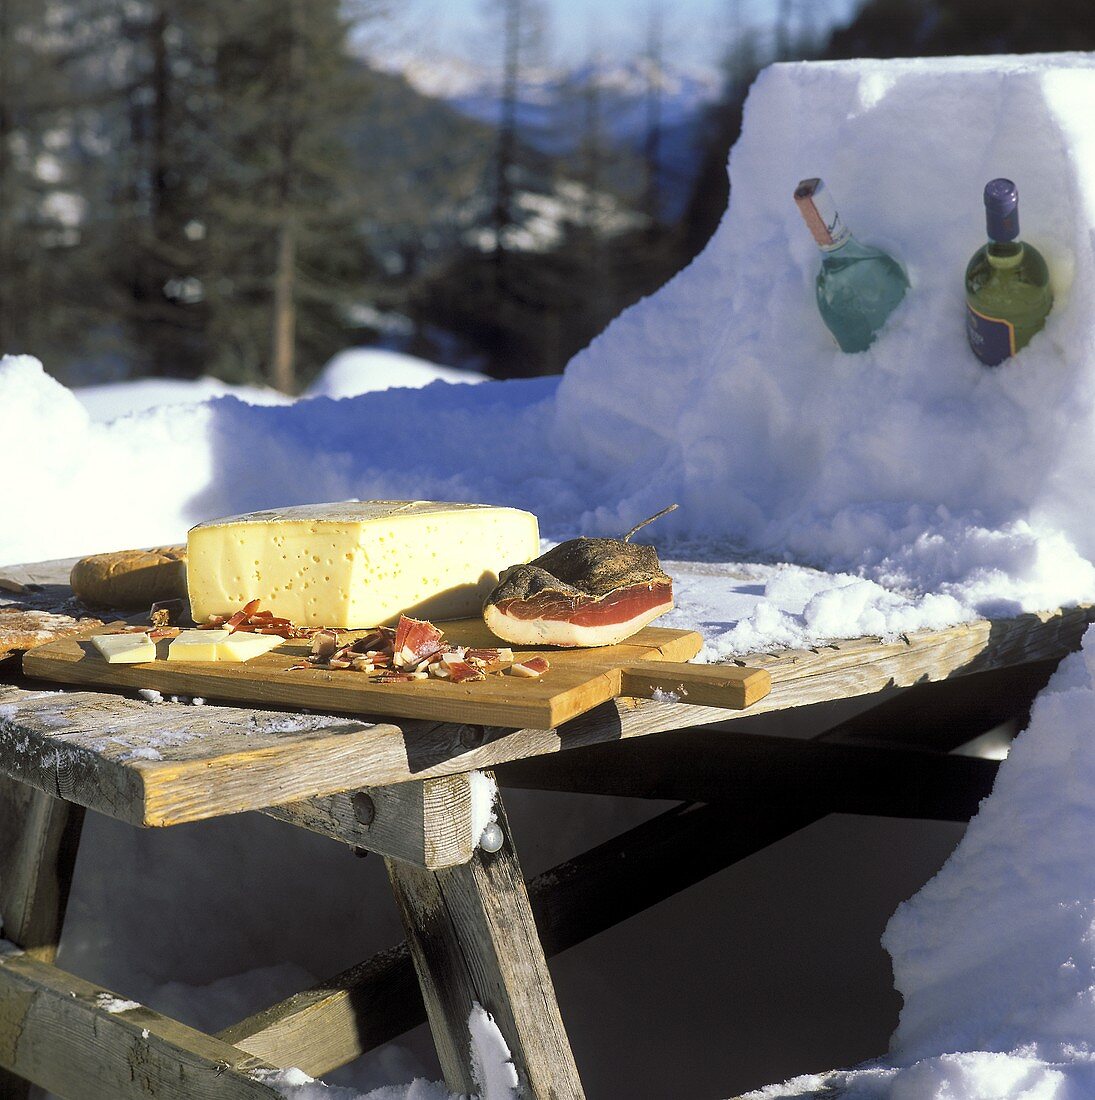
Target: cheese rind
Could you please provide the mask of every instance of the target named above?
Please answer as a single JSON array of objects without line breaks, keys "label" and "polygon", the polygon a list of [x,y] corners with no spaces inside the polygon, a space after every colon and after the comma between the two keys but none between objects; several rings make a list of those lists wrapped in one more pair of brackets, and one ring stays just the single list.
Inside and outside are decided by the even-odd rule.
[{"label": "cheese rind", "polygon": [[234,632],[226,639],[216,645],[216,656],[218,661],[229,662],[244,662],[271,650],[285,641],[280,636],[241,632]]},{"label": "cheese rind", "polygon": [[205,661],[205,662],[218,660],[217,647],[231,636],[231,631],[217,629],[209,630],[195,630],[183,631],[170,642],[167,656],[167,660]]},{"label": "cheese rind", "polygon": [[90,641],[108,663],[142,663],[156,660],[156,646],[147,633],[119,633],[92,637]]},{"label": "cheese rind", "polygon": [[517,509],[458,503],[369,501],[305,506],[260,512],[199,524],[188,535],[188,586],[194,620],[233,613],[250,600],[260,598],[262,607],[301,626],[366,627],[395,621],[401,613],[432,620],[477,615],[503,568],[530,560],[540,552],[537,517]]}]

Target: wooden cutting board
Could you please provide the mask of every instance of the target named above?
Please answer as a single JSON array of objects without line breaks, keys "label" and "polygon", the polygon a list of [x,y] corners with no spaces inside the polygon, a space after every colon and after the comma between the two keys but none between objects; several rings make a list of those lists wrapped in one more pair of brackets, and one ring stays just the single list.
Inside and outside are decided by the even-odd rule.
[{"label": "wooden cutting board", "polygon": [[[615,697],[659,698],[719,708],[741,709],[769,694],[770,678],[766,671],[732,666],[683,664],[700,650],[702,639],[698,633],[649,626],[620,645],[599,648],[518,650],[515,655],[542,653],[552,665],[541,681],[494,674],[483,681],[459,684],[433,679],[406,683],[372,684],[363,674],[348,670],[308,669],[285,671],[309,652],[310,643],[290,641],[246,663],[156,661],[141,665],[107,664],[89,642],[76,636],[37,647],[24,655],[23,670],[28,677],[65,683],[120,688],[152,688],[166,695],[202,696],[207,699],[361,715],[395,716],[508,727],[550,729]],[[441,623],[447,641],[470,646],[505,646],[477,618]]]}]

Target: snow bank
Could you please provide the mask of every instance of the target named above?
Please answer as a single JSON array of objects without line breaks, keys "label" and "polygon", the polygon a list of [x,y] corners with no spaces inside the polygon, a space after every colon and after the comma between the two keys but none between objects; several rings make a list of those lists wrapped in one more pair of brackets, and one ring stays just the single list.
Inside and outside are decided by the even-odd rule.
[{"label": "snow bank", "polygon": [[[677,533],[865,574],[887,586],[946,593],[975,608],[1051,606],[1095,594],[1095,519],[1087,472],[1095,462],[1095,137],[1088,120],[1095,93],[1095,56],[1055,56],[775,65],[761,74],[747,103],[742,137],[731,154],[732,207],[703,254],[662,291],[627,312],[570,364],[559,392],[552,431],[566,450],[581,457],[602,491],[578,524],[591,531],[615,530],[674,497],[683,507],[666,524]],[[1057,300],[1045,330],[1008,365],[988,371],[969,353],[964,333],[963,271],[984,236],[982,185],[999,174],[1018,181],[1023,235],[1044,250]],[[798,179],[817,174],[825,178],[853,232],[892,251],[907,265],[912,288],[873,348],[857,356],[839,353],[815,312],[812,286],[819,256],[791,198]]]},{"label": "snow bank", "polygon": [[233,396],[249,404],[262,405],[291,404],[293,399],[273,389],[262,387],[233,386],[211,376],[192,380],[157,378],[146,378],[74,388],[72,392],[94,421],[112,420],[131,413],[149,411],[162,406],[197,404],[214,397]]},{"label": "snow bank", "polygon": [[487,376],[477,372],[441,366],[421,358],[383,348],[352,348],[339,353],[330,360],[307,391],[306,396],[321,396],[335,398],[345,398],[395,387],[420,388],[438,380],[451,383],[479,383],[487,380]]},{"label": "snow bank", "polygon": [[1016,740],[998,775],[995,787],[941,872],[893,915],[882,941],[893,957],[896,984],[905,1000],[887,1061],[857,1070],[805,1077],[750,1094],[754,1098],[833,1095],[828,1089],[846,1089],[845,1100],[990,1100],[994,1098],[1074,1100],[1095,1095],[1095,866],[1090,856],[1095,827],[1095,627],[1085,637],[1083,651],[1066,658],[1035,703],[1029,727]]}]

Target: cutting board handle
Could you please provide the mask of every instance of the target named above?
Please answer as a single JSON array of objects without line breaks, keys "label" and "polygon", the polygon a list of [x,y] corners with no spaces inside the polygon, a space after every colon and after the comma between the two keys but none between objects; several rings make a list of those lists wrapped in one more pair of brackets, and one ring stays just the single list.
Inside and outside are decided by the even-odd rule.
[{"label": "cutting board handle", "polygon": [[642,698],[671,697],[665,701],[678,701],[689,704],[734,709],[744,709],[768,695],[771,689],[771,678],[767,670],[736,666],[659,662],[644,662],[621,668],[621,695]]}]

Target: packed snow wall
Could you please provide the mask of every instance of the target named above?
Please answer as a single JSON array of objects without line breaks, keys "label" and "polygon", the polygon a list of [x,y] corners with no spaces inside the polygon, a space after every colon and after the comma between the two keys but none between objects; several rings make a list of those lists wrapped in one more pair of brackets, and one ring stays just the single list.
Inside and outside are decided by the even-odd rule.
[{"label": "packed snow wall", "polygon": [[[775,64],[760,75],[746,104],[743,132],[730,157],[732,195],[728,212],[703,254],[658,293],[632,307],[569,365],[558,394],[555,430],[560,446],[589,465],[604,485],[604,503],[583,517],[587,530],[620,530],[630,518],[679,498],[675,532],[839,568],[862,569],[879,581],[920,590],[951,591],[983,612],[1050,605],[1095,595],[1095,359],[1095,131],[1089,123],[1095,98],[1095,54]],[[1012,178],[1019,188],[1021,236],[1043,251],[1056,300],[1044,330],[1004,366],[986,369],[969,350],[965,333],[963,271],[985,238],[983,185],[996,175]],[[882,246],[905,265],[912,287],[868,352],[843,355],[820,320],[813,296],[819,255],[791,197],[799,179],[823,177],[845,221],[860,240]]]}]

